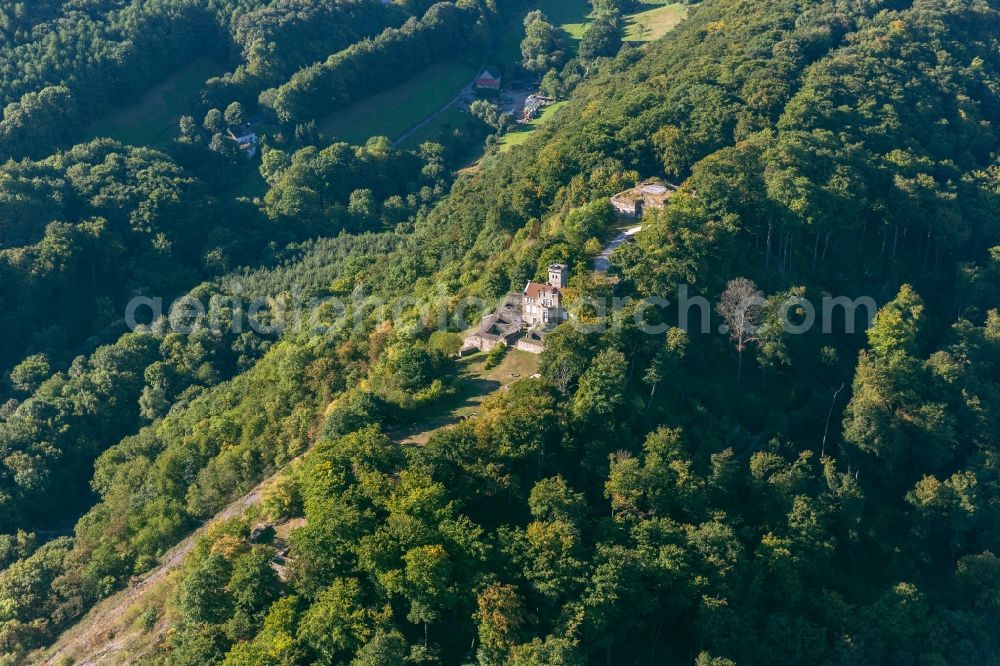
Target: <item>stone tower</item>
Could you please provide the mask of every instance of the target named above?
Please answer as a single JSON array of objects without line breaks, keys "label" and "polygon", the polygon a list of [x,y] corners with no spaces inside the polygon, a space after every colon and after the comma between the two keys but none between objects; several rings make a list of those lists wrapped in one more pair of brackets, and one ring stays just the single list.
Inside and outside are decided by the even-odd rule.
[{"label": "stone tower", "polygon": [[560,289],[564,288],[566,284],[568,276],[568,267],[564,264],[560,264],[551,264],[549,268],[549,275],[548,282],[553,286]]}]

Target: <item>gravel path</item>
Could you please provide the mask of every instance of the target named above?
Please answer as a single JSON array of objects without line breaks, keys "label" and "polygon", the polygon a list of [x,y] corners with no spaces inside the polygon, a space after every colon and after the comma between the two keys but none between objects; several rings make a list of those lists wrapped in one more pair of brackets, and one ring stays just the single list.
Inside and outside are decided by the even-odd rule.
[{"label": "gravel path", "polygon": [[611,266],[611,254],[620,246],[625,242],[632,238],[642,229],[642,225],[640,224],[626,229],[614,237],[603,249],[594,262],[594,270],[598,272],[607,272]]},{"label": "gravel path", "polygon": [[260,503],[263,487],[274,477],[269,477],[245,495],[234,501],[167,552],[157,567],[139,576],[129,588],[120,591],[97,604],[75,624],[64,632],[48,650],[44,652],[37,663],[56,664],[63,658],[70,657],[77,666],[86,666],[103,663],[114,663],[116,654],[124,648],[126,640],[134,635],[126,631],[118,635],[112,633],[118,621],[166,576],[181,565],[185,556],[192,550],[196,541],[212,523],[237,516],[250,507]]}]

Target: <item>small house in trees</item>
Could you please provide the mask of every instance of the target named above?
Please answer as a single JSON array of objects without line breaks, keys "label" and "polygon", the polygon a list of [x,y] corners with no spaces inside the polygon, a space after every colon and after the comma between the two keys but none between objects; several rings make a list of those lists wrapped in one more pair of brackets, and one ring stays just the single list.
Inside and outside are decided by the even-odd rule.
[{"label": "small house in trees", "polygon": [[247,123],[242,125],[229,127],[229,138],[235,142],[241,151],[246,154],[247,158],[252,158],[256,156],[259,142],[258,137],[251,124]]},{"label": "small house in trees", "polygon": [[474,83],[477,90],[483,90],[500,91],[502,81],[501,74],[494,67],[487,67],[479,76]]},{"label": "small house in trees", "polygon": [[474,350],[489,351],[500,344],[532,353],[543,352],[546,332],[568,319],[568,313],[564,306],[562,292],[568,276],[568,267],[563,264],[553,264],[549,267],[547,283],[529,281],[523,291],[508,293],[495,311],[483,319],[476,331],[466,337],[461,354]]},{"label": "small house in trees", "polygon": [[618,214],[627,218],[638,219],[642,217],[645,209],[650,208],[663,208],[672,194],[678,190],[677,186],[654,180],[649,180],[639,184],[635,187],[616,194],[611,199],[611,204]]}]

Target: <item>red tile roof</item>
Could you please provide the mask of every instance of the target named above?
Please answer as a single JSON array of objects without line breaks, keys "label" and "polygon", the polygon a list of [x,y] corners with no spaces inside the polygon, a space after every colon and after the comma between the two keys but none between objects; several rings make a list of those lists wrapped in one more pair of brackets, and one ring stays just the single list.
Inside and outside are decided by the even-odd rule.
[{"label": "red tile roof", "polygon": [[558,288],[546,283],[546,284],[531,282],[529,282],[524,291],[524,295],[529,298],[535,299],[540,298],[542,294],[546,293],[553,294],[557,294],[561,292]]}]

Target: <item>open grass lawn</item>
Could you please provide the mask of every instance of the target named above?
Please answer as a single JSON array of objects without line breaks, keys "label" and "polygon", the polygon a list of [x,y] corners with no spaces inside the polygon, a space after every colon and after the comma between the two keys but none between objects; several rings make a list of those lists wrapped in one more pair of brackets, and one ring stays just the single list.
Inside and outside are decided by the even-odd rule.
[{"label": "open grass lawn", "polygon": [[334,113],[321,122],[319,128],[328,138],[343,140],[353,144],[363,144],[372,136],[385,136],[395,139],[446,104],[468,84],[477,73],[475,68],[463,63],[443,62],[435,65],[405,82]]},{"label": "open grass lawn", "polygon": [[680,3],[671,3],[636,13],[626,15],[624,19],[625,41],[634,42],[646,42],[655,40],[666,34],[680,23],[687,16],[687,7]]},{"label": "open grass lawn", "polygon": [[[552,24],[562,28],[569,36],[568,48],[571,55],[575,53],[579,41],[582,37],[592,8],[587,0],[540,0],[536,3],[533,3],[525,13],[537,9],[542,11]],[[521,59],[520,44],[525,35],[523,21],[524,15],[513,18],[510,28],[506,32],[497,53],[498,64],[507,67],[517,64]]]},{"label": "open grass lawn", "polygon": [[[416,149],[425,142],[438,140],[441,131],[465,126],[471,119],[467,112],[460,110],[457,106],[453,106],[411,135],[400,144],[400,148],[412,150]],[[473,143],[465,154],[459,157],[457,163],[468,166],[476,163],[482,155],[482,145],[478,143]]]},{"label": "open grass lawn", "polygon": [[415,149],[425,142],[435,140],[438,136],[440,131],[447,127],[458,127],[463,125],[468,118],[468,114],[460,110],[456,106],[449,109],[406,139],[400,146],[405,149]]},{"label": "open grass lawn", "polygon": [[460,368],[456,394],[446,399],[428,414],[428,418],[415,425],[390,433],[393,439],[403,444],[425,445],[434,431],[473,416],[477,414],[484,399],[496,391],[516,381],[527,378],[538,371],[541,356],[510,348],[501,363],[491,370],[484,368],[486,353],[477,353],[460,360]]},{"label": "open grass lawn", "polygon": [[[687,9],[682,3],[669,0],[642,0],[637,11],[623,15],[623,39],[632,42],[644,42],[658,39],[675,27],[686,15]],[[568,49],[570,57],[574,55],[591,18],[591,4],[586,0],[540,0],[531,6],[531,10],[540,9],[552,23],[566,32],[569,38]],[[520,44],[524,37],[522,15],[512,22],[501,43],[497,56],[498,64],[510,66],[521,61]]]},{"label": "open grass lawn", "polygon": [[249,199],[262,198],[266,195],[269,187],[258,170],[259,162],[256,160],[249,162],[249,167],[245,173],[245,177],[236,185],[226,191],[227,198],[236,199],[245,197]]},{"label": "open grass lawn", "polygon": [[209,78],[222,74],[227,67],[208,59],[202,58],[192,62],[146,93],[138,102],[110,113],[93,124],[89,132],[90,138],[109,137],[134,146],[161,146],[177,135],[179,119]]},{"label": "open grass lawn", "polygon": [[540,0],[537,6],[549,19],[552,24],[563,29],[571,37],[570,50],[575,52],[577,44],[583,35],[592,9],[590,3],[586,0]]},{"label": "open grass lawn", "polygon": [[509,150],[513,147],[524,143],[538,127],[548,121],[566,102],[557,102],[543,109],[541,113],[532,120],[527,125],[518,125],[516,129],[512,130],[502,137],[500,145],[500,150],[505,151]]}]

